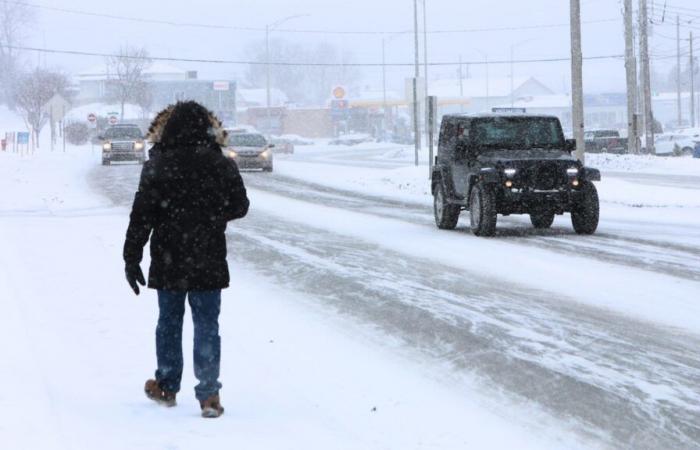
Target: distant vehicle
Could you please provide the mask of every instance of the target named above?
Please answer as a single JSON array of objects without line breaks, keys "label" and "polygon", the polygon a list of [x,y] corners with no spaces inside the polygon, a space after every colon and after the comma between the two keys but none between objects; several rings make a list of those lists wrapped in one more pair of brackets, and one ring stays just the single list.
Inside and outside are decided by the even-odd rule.
[{"label": "distant vehicle", "polygon": [[274,144],[269,144],[263,135],[259,133],[237,133],[229,135],[229,145],[223,150],[224,154],[235,161],[240,169],[261,169],[265,172],[273,172],[273,157],[272,148],[275,148]]},{"label": "distant vehicle", "polygon": [[700,158],[700,141],[699,141],[695,143],[695,147],[693,153],[693,157],[696,158]]},{"label": "distant vehicle", "polygon": [[432,174],[432,193],[434,197],[434,213],[436,224],[440,229],[455,229],[462,209],[470,211],[470,228],[476,236],[492,236],[496,233],[497,215],[529,214],[534,227],[540,229],[551,228],[555,215],[570,212],[574,230],[579,234],[593,234],[597,228],[599,217],[599,203],[597,191],[593,183],[600,180],[600,171],[585,167],[570,154],[575,148],[575,141],[565,139],[559,119],[553,116],[484,114],[475,116],[463,115],[448,115],[443,118],[439,139],[438,154]]},{"label": "distant vehicle", "polygon": [[277,153],[293,154],[295,149],[294,143],[290,140],[286,139],[282,137],[270,137],[270,143],[275,145],[274,152]]},{"label": "distant vehicle", "polygon": [[585,151],[591,153],[609,153],[622,154],[627,152],[628,144],[628,140],[621,137],[619,131],[611,129],[605,130],[593,130],[584,132],[585,146]]},{"label": "distant vehicle", "polygon": [[655,149],[656,155],[671,156],[677,156],[692,155],[695,147],[695,143],[691,137],[683,134],[664,134],[658,136],[655,140]]},{"label": "distant vehicle", "polygon": [[253,126],[249,125],[239,125],[234,127],[224,129],[230,134],[255,133],[259,133],[257,129]]},{"label": "distant vehicle", "polygon": [[135,161],[142,164],[145,160],[145,142],[143,134],[141,130],[137,125],[131,124],[119,124],[106,129],[103,135],[98,138],[102,144],[102,165],[109,165],[113,162],[122,161]]},{"label": "distant vehicle", "polygon": [[329,145],[339,145],[352,146],[374,141],[371,135],[363,133],[355,133],[353,134],[348,134],[342,135],[330,141],[329,140]]},{"label": "distant vehicle", "polygon": [[290,142],[296,146],[303,146],[314,145],[314,141],[310,139],[297,135],[293,134],[284,134],[286,135],[277,136],[277,138]]}]

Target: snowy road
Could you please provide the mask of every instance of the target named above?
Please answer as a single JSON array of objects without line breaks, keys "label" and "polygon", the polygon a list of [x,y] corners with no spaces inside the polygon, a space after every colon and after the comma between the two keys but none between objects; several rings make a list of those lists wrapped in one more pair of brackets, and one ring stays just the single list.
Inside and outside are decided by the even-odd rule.
[{"label": "snowy road", "polygon": [[[334,311],[373,328],[422,352],[428,365],[436,366],[435,376],[477,378],[485,391],[538,406],[604,446],[624,448],[697,448],[700,444],[700,362],[697,358],[700,338],[693,330],[664,327],[617,312],[586,305],[549,287],[545,276],[528,284],[502,276],[499,272],[459,266],[432,254],[413,253],[370,239],[362,239],[325,219],[330,208],[338,222],[355,220],[358,216],[372,222],[415,228],[449,240],[449,245],[468,259],[470,246],[493,252],[501,252],[504,244],[538,256],[549,254],[582,259],[625,277],[628,271],[653,277],[663,276],[666,283],[697,287],[700,277],[700,230],[680,224],[633,223],[623,217],[603,222],[601,234],[586,239],[573,235],[567,223],[544,233],[531,231],[521,219],[504,219],[499,241],[477,241],[462,229],[445,235],[434,229],[430,209],[426,205],[338,190],[284,176],[251,173],[244,176],[254,202],[251,216],[237,226],[231,255],[235,263],[255,270],[281,286],[314,299]],[[139,166],[96,167],[91,174],[91,184],[121,206],[130,204],[138,179]],[[335,151],[321,160],[326,164],[390,167],[396,162],[368,159],[374,152]],[[319,222],[298,219],[283,209],[291,203],[305,206],[303,211],[318,212]],[[680,232],[692,235],[681,242],[672,238]],[[630,233],[651,228],[656,233]],[[311,162],[313,154],[298,159]]]}]

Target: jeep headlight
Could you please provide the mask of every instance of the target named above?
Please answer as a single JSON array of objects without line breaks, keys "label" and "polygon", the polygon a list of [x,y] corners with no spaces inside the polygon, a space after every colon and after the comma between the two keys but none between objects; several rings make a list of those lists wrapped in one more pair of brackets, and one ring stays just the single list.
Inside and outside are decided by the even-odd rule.
[{"label": "jeep headlight", "polygon": [[510,178],[514,176],[517,172],[517,169],[513,168],[506,168],[504,171],[505,175]]},{"label": "jeep headlight", "polygon": [[111,143],[107,142],[103,144],[103,151],[111,151],[112,146]]},{"label": "jeep headlight", "polygon": [[579,169],[575,167],[571,167],[566,170],[568,176],[577,176],[579,173]]}]

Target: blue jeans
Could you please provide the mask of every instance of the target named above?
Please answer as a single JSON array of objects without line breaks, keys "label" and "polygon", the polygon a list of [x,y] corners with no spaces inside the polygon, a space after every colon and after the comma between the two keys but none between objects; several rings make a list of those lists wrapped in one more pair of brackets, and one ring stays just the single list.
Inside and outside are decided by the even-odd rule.
[{"label": "blue jeans", "polygon": [[155,375],[161,389],[175,393],[179,392],[183,368],[182,335],[185,300],[188,296],[194,325],[194,371],[199,383],[195,388],[196,399],[202,401],[218,393],[222,386],[219,382],[221,345],[220,341],[218,320],[221,304],[221,290],[181,292],[158,290],[159,316],[156,332],[156,343],[158,368]]}]

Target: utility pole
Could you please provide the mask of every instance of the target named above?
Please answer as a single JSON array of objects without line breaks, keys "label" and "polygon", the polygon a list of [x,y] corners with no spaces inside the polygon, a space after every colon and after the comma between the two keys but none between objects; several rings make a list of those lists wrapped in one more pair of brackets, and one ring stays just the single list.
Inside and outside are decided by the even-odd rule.
[{"label": "utility pole", "polygon": [[677,44],[677,67],[676,76],[677,88],[677,123],[678,127],[682,126],[682,105],[681,82],[681,49],[680,26],[680,19],[678,14],[677,16],[677,38],[676,36]]},{"label": "utility pole", "polygon": [[695,127],[696,125],[695,95],[695,71],[694,50],[693,33],[691,30],[690,35],[690,87],[691,93],[691,127]]},{"label": "utility pole", "polygon": [[386,80],[386,55],[385,53],[386,39],[383,35],[382,40],[382,78],[383,100],[383,111],[386,120],[387,112],[387,103]]},{"label": "utility pole", "polygon": [[514,105],[514,45],[511,45],[510,50],[510,93],[511,107],[515,106]]},{"label": "utility pole", "polygon": [[625,58],[627,97],[628,138],[628,152],[634,154],[639,153],[637,136],[638,132],[636,120],[637,116],[637,64],[635,55],[634,40],[634,35],[633,0],[625,0],[624,6],[625,38]]},{"label": "utility pole", "polygon": [[424,61],[424,87],[425,91],[424,93],[425,115],[425,128],[427,134],[428,128],[428,116],[427,99],[429,95],[428,67],[428,49],[427,26],[427,18],[426,1],[428,0],[423,0],[422,4],[423,8],[423,27]]},{"label": "utility pole", "polygon": [[464,106],[463,102],[464,96],[463,73],[463,69],[462,56],[460,53],[459,58],[459,77],[460,99],[460,112],[464,113]]},{"label": "utility pole", "polygon": [[418,80],[420,76],[419,45],[418,16],[418,0],[414,0],[414,23],[415,67],[413,86],[413,110],[415,157],[415,166],[419,166],[419,151],[421,148],[421,138],[419,112],[418,87]]},{"label": "utility pole", "polygon": [[640,0],[640,39],[641,73],[644,100],[643,104],[644,112],[645,136],[645,144],[647,151],[651,154],[655,154],[652,105],[651,92],[650,67],[648,37],[648,15],[647,0]]},{"label": "utility pole", "polygon": [[577,159],[583,163],[585,162],[584,117],[583,94],[583,76],[582,67],[583,63],[582,54],[581,29],[581,15],[580,0],[570,0],[570,24],[571,32],[572,98],[573,102],[572,111],[573,129],[577,144],[576,155]]},{"label": "utility pole", "polygon": [[267,137],[271,134],[270,130],[271,118],[270,114],[271,102],[270,70],[270,50],[269,33],[270,29],[269,25],[266,25],[266,125],[265,129]]}]

